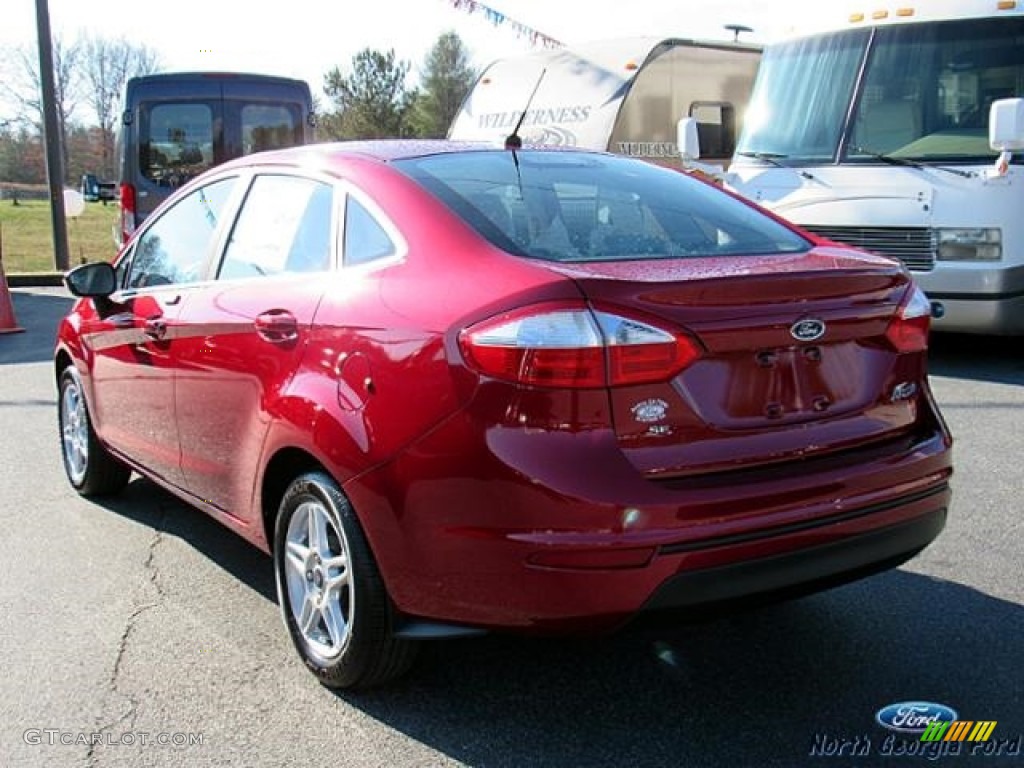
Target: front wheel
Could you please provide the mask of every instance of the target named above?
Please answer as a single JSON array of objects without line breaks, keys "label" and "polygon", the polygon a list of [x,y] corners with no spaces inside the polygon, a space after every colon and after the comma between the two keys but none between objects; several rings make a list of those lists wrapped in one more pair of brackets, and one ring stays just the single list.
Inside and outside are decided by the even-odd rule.
[{"label": "front wheel", "polygon": [[69,481],[76,491],[85,496],[111,495],[120,492],[127,484],[130,478],[131,470],[111,455],[100,442],[93,429],[80,377],[74,367],[70,366],[64,370],[60,377],[58,414],[63,464]]},{"label": "front wheel", "polygon": [[305,663],[323,685],[333,688],[364,688],[383,683],[402,675],[414,663],[416,644],[390,636],[387,593],[373,557],[351,505],[331,478],[322,472],[310,472],[293,481],[282,499],[275,527],[274,558],[278,600],[291,638]]}]

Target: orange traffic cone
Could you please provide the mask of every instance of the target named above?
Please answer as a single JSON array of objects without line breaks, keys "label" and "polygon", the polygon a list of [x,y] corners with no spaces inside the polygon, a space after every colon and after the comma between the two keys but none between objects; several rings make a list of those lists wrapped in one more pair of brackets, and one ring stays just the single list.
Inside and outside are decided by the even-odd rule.
[{"label": "orange traffic cone", "polygon": [[2,240],[0,240],[0,334],[8,333],[21,332],[25,329],[19,326],[15,318],[12,300],[3,267],[2,256]]}]

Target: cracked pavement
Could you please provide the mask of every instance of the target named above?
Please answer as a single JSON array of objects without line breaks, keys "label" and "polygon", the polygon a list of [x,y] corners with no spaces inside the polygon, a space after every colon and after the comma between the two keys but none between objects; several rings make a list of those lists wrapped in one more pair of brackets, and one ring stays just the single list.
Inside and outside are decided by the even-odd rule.
[{"label": "cracked pavement", "polygon": [[[109,680],[109,696],[100,709],[93,732],[101,735],[99,742],[90,740],[86,756],[86,765],[91,768],[101,764],[101,754],[97,751],[103,749],[103,740],[115,734],[135,730],[135,722],[139,703],[136,697],[120,690],[121,666],[138,619],[144,613],[158,606],[164,595],[154,557],[163,535],[164,509],[161,506],[161,516],[157,523],[148,547],[144,567],[150,578],[142,582],[142,588],[154,593],[153,599],[134,608],[128,617],[118,645]],[[110,711],[119,707],[127,699],[128,710],[112,720]]]}]

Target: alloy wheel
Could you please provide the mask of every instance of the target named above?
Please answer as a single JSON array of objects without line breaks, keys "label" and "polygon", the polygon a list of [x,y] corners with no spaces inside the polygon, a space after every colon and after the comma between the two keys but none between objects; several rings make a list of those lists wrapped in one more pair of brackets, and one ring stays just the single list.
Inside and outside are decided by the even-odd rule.
[{"label": "alloy wheel", "polygon": [[344,534],[335,522],[324,504],[317,500],[307,500],[296,507],[289,522],[284,557],[286,583],[292,617],[311,654],[326,662],[336,658],[344,652],[350,638],[355,607],[355,597],[350,576],[350,549]]}]

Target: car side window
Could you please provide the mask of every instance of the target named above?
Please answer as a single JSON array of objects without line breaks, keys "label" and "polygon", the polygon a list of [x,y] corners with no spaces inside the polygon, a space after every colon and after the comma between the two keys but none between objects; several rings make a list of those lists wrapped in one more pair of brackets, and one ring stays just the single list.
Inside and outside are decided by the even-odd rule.
[{"label": "car side window", "polygon": [[344,238],[344,260],[346,265],[362,264],[394,255],[397,251],[397,247],[385,229],[364,205],[350,195],[346,203]]},{"label": "car side window", "polygon": [[218,274],[220,280],[257,276],[324,271],[331,268],[333,189],[329,184],[302,177],[279,175],[262,175],[255,178],[247,194],[229,240],[225,255]]},{"label": "car side window", "polygon": [[127,279],[134,254],[134,248],[123,255],[121,259],[119,260],[115,269],[115,279],[116,285],[119,289],[127,287]]},{"label": "car side window", "polygon": [[182,284],[196,282],[201,278],[209,247],[225,204],[236,182],[235,177],[218,181],[196,190],[176,203],[147,228],[135,245],[126,287],[132,289],[171,284]]}]

